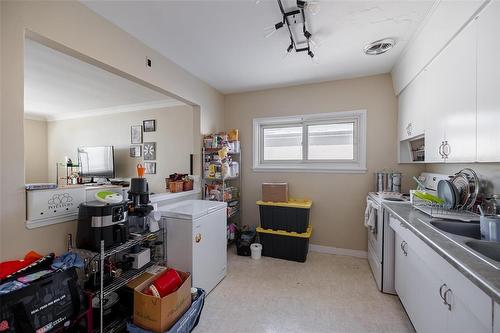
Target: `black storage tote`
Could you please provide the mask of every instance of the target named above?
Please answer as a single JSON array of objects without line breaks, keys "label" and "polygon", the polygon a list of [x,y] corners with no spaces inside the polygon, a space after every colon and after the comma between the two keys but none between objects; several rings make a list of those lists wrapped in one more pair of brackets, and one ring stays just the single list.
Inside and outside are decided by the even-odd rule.
[{"label": "black storage tote", "polygon": [[301,233],[270,230],[271,229],[256,228],[259,235],[260,242],[262,246],[262,255],[265,256],[288,260],[300,262],[305,262],[308,254],[309,242],[312,232],[312,226],[309,226],[305,233]]},{"label": "black storage tote", "polygon": [[309,200],[291,199],[287,202],[271,202],[257,201],[257,205],[259,205],[261,227],[265,229],[280,230],[291,232],[303,233],[308,231],[310,210],[313,202]]}]

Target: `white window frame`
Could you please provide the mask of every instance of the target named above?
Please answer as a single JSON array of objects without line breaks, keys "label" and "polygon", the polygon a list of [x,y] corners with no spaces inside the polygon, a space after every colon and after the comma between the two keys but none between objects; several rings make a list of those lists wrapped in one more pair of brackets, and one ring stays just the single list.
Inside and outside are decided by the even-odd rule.
[{"label": "white window frame", "polygon": [[[353,111],[347,111],[293,116],[279,117],[253,118],[253,171],[276,172],[326,172],[349,173],[364,173],[367,171],[366,166],[366,137],[367,123],[366,125],[367,114],[367,110],[357,110]],[[354,160],[306,160],[308,145],[308,137],[306,129],[307,125],[314,125],[326,123],[340,123],[343,122],[354,122]],[[292,126],[294,125],[303,126],[302,160],[287,160],[271,161],[263,159],[264,150],[263,143],[263,129],[269,127]]]}]

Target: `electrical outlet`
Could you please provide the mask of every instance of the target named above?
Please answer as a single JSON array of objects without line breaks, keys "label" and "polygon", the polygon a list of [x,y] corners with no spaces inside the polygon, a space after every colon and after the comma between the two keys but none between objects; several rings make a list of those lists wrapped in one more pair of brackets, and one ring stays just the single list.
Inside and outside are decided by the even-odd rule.
[{"label": "electrical outlet", "polygon": [[152,63],[151,59],[147,58],[146,59],[146,66],[148,67],[152,67]]}]

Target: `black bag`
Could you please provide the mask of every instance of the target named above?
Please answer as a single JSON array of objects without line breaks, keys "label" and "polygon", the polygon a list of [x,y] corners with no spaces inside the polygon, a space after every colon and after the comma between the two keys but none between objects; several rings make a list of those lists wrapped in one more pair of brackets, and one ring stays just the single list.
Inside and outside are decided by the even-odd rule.
[{"label": "black bag", "polygon": [[56,272],[33,283],[28,286],[4,295],[0,295],[0,332],[18,332],[22,333],[33,332],[41,333],[50,331],[63,326],[68,325],[70,321],[76,318],[80,313],[81,306],[84,302],[84,297],[82,292],[77,283],[77,276],[75,268],[71,268],[65,271]]}]

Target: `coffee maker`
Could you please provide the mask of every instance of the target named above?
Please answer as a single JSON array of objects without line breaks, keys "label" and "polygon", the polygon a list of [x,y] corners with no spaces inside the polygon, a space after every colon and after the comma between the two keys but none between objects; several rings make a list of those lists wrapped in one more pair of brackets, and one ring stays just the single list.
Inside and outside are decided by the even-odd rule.
[{"label": "coffee maker", "polygon": [[148,215],[155,209],[151,204],[150,206],[149,189],[146,178],[132,178],[128,195],[129,202],[128,204],[129,226],[130,232],[137,233],[143,233],[147,231],[148,225]]}]

